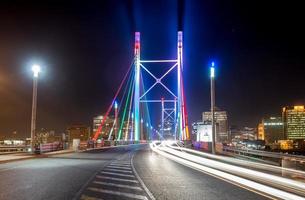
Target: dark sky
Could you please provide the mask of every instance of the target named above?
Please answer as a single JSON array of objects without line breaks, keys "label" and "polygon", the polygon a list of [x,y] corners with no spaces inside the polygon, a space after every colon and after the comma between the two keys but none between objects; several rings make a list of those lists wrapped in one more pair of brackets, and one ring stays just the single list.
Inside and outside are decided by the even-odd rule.
[{"label": "dark sky", "polygon": [[141,57],[149,59],[170,58],[176,55],[176,36],[178,28],[184,31],[184,78],[190,122],[201,119],[201,112],[209,109],[209,84],[208,65],[213,59],[216,63],[217,106],[228,111],[230,124],[255,126],[263,116],[280,115],[281,107],[286,105],[303,104],[305,100],[305,53],[304,49],[305,41],[304,21],[305,15],[302,4],[290,1],[267,1],[218,1],[120,1],[49,1],[17,1],[12,0],[0,2],[0,134],[11,134],[15,129],[21,135],[29,135],[31,111],[32,80],[31,65],[36,62],[41,65],[43,71],[39,80],[37,126],[63,131],[68,124],[81,123],[91,125],[92,117],[105,112],[133,57],[134,31],[140,31],[142,48]]}]

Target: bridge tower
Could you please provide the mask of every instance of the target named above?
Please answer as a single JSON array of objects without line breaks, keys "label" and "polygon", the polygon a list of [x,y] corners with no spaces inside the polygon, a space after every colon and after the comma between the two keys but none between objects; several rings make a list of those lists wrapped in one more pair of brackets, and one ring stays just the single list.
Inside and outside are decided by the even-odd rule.
[{"label": "bridge tower", "polygon": [[[173,118],[175,130],[174,134],[176,139],[185,140],[189,140],[189,134],[187,124],[187,116],[186,111],[183,84],[182,76],[183,66],[183,35],[182,31],[179,31],[177,37],[177,56],[175,59],[161,60],[142,60],[140,56],[140,32],[135,32],[135,46],[134,50],[135,60],[134,65],[135,69],[134,71],[135,75],[134,94],[134,138],[136,141],[140,140],[140,123],[141,118],[140,113],[140,103],[161,103],[162,110],[161,115],[162,115],[161,126],[164,129],[164,123],[167,118]],[[168,99],[147,99],[146,96],[156,85],[161,85],[172,97]],[[171,67],[160,77],[155,76],[145,65],[149,65],[149,63],[170,63]],[[168,88],[162,81],[170,72],[174,71],[174,69],[177,69],[177,91],[173,91]],[[149,74],[153,78],[155,82],[148,89],[141,92],[140,90],[141,86],[140,84],[146,80],[141,80],[141,70],[143,70]],[[169,108],[164,107],[165,104],[172,104],[173,106]]]}]

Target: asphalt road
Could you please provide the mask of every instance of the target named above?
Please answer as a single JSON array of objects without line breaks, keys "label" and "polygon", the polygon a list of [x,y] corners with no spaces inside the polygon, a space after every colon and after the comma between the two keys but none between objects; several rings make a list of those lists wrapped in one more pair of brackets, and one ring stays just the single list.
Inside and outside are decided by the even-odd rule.
[{"label": "asphalt road", "polygon": [[58,155],[46,158],[39,158],[0,164],[0,199],[7,200],[31,199],[36,200],[42,199],[47,200],[52,199],[56,200],[65,199],[83,199],[87,200],[110,199],[171,199],[175,200],[182,199],[209,199],[213,200],[220,199],[232,199],[236,200],[241,199],[266,199],[265,197],[206,174],[184,166],[152,152],[147,145],[132,145],[128,147],[119,147],[108,149],[87,152]]}]

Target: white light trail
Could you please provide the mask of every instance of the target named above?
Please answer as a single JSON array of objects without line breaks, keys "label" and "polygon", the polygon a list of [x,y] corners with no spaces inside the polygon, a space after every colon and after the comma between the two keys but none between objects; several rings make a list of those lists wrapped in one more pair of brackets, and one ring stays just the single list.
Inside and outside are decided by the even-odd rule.
[{"label": "white light trail", "polygon": [[184,151],[192,153],[209,158],[231,163],[253,168],[261,169],[274,172],[281,172],[279,173],[286,172],[300,175],[305,177],[305,172],[297,170],[286,168],[271,165],[255,162],[250,161],[235,159],[236,158],[227,157],[216,155],[211,154],[195,150],[182,147],[178,147],[169,145],[166,145],[169,147],[177,150]]},{"label": "white light trail", "polygon": [[[251,190],[260,192],[264,195],[269,195],[273,197],[284,199],[293,200],[300,200],[305,198],[282,190],[285,188],[278,189],[273,186],[283,187],[291,189],[295,189],[295,192],[304,193],[305,189],[305,185],[301,183],[280,177],[275,176],[256,171],[243,168],[203,158],[182,152],[177,151],[166,147],[160,147],[153,143],[150,146],[152,150],[168,158],[185,165],[190,167],[207,173],[233,183],[240,186],[247,188]],[[245,178],[240,177],[237,175],[242,175],[245,177],[257,178],[255,181],[249,180]],[[254,182],[258,180],[263,181],[268,184],[272,186],[272,187],[260,183]],[[231,174],[234,171],[235,175]]]}]

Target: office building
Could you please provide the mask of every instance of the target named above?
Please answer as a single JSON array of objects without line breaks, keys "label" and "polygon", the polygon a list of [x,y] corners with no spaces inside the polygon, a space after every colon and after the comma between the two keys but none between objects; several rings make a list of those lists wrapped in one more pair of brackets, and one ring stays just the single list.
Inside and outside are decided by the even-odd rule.
[{"label": "office building", "polygon": [[[117,131],[115,126],[114,125],[114,118],[110,117],[107,117],[105,121],[101,132],[101,136],[105,139],[108,139],[108,137],[112,129],[112,139],[116,138]],[[104,116],[103,115],[99,115],[93,118],[93,134],[95,134],[96,133],[104,118]]]},{"label": "office building", "polygon": [[[264,139],[266,143],[267,144],[271,144],[284,139],[283,125],[282,118],[280,117],[268,117],[270,118],[265,118],[263,119],[261,124],[263,128],[264,135]],[[260,137],[259,139],[261,139]]]},{"label": "office building", "polygon": [[[229,139],[228,134],[228,121],[227,112],[225,111],[220,111],[216,110],[215,113],[216,131],[216,141],[219,142],[228,142]],[[211,112],[203,112],[202,115],[202,121],[207,123],[209,122],[210,124],[212,120],[212,116]]]},{"label": "office building", "polygon": [[288,106],[283,108],[282,115],[284,126],[284,133],[286,138],[284,139],[292,140],[301,139],[305,139],[305,111],[304,106]]},{"label": "office building", "polygon": [[88,140],[90,136],[90,127],[85,126],[85,125],[76,124],[68,127],[66,131],[67,131],[68,141],[71,144],[73,141],[73,139],[80,139],[80,141],[88,141]]},{"label": "office building", "polygon": [[256,128],[248,127],[243,127],[240,131],[240,135],[241,133],[240,138],[242,140],[256,140],[257,138],[257,130]]},{"label": "office building", "polygon": [[265,140],[264,126],[263,123],[259,123],[258,128],[258,134],[257,138],[260,140]]}]

